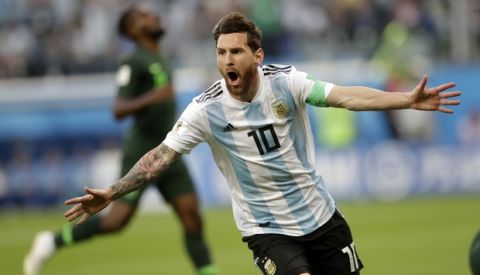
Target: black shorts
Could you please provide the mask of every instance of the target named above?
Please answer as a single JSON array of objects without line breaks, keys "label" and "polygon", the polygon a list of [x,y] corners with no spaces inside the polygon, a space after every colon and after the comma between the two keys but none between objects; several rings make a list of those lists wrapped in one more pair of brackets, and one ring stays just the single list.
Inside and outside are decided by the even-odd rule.
[{"label": "black shorts", "polygon": [[356,252],[350,229],[342,214],[337,210],[329,221],[313,232],[303,236],[295,237],[278,234],[259,234],[242,238],[253,252],[255,265],[266,275],[297,275],[304,272],[309,272],[310,274],[327,275],[360,274],[359,271],[363,266]]}]

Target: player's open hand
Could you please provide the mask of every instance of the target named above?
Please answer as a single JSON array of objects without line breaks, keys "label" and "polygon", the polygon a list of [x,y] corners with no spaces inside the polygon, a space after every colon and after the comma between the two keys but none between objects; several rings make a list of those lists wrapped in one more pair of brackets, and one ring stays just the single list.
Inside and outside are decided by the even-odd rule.
[{"label": "player's open hand", "polygon": [[429,111],[437,111],[446,113],[450,114],[454,111],[450,109],[443,106],[448,105],[459,105],[461,100],[451,99],[449,98],[455,97],[461,95],[461,91],[444,92],[447,90],[457,85],[453,82],[445,83],[432,88],[427,88],[428,75],[424,75],[422,79],[415,89],[412,93],[412,103],[411,108],[413,109]]},{"label": "player's open hand", "polygon": [[69,210],[64,213],[64,215],[70,222],[80,217],[80,218],[77,222],[78,225],[86,221],[88,217],[100,211],[110,204],[112,200],[111,190],[110,188],[104,189],[93,189],[85,187],[84,191],[88,194],[82,196],[73,198],[65,201],[65,205],[73,205]]}]

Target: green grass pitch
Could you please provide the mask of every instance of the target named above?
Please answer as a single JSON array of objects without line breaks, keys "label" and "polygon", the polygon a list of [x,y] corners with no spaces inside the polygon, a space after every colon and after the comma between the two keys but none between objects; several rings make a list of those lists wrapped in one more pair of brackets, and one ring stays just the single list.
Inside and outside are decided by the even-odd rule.
[{"label": "green grass pitch", "polygon": [[[362,275],[430,275],[468,275],[468,250],[475,234],[480,228],[480,195],[444,198],[417,198],[394,202],[339,202],[339,207],[350,223],[359,254],[365,265]],[[110,274],[114,275],[125,274],[195,274],[183,251],[178,223],[171,213],[139,214],[126,230],[117,235],[97,238],[72,248],[66,248],[49,261],[44,271],[44,275]],[[33,236],[38,230],[55,229],[65,223],[61,209],[45,212],[9,212],[0,209],[0,273],[10,275],[21,274],[21,265],[23,257],[30,245]],[[226,208],[204,209],[207,237],[213,250],[213,255],[222,274],[230,275],[260,274],[253,265],[250,252],[242,241],[239,233],[235,227],[230,209]]]}]

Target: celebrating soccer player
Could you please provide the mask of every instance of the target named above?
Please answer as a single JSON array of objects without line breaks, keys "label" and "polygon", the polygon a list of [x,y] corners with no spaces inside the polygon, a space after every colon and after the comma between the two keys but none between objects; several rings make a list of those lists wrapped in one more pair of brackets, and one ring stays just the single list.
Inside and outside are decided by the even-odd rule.
[{"label": "celebrating soccer player", "polygon": [[460,101],[452,98],[460,95],[459,91],[445,92],[455,83],[447,83],[431,88],[427,88],[427,76],[423,77],[413,91],[407,93],[399,92],[388,93],[361,86],[339,86],[320,80],[289,65],[262,65],[264,54],[261,44],[261,34],[255,24],[239,13],[231,13],[222,18],[212,31],[216,44],[217,67],[223,79],[219,80],[190,103],[166,138],[160,145],[143,156],[126,175],[106,189],[85,188],[86,195],[68,200],[65,204],[73,206],[64,214],[70,222],[78,218],[78,223],[82,223],[112,202],[158,177],[180,157],[202,142],[208,143],[218,166],[228,181],[236,224],[249,248],[253,251],[255,263],[264,274],[286,275],[311,274],[358,274],[363,265],[359,258],[348,224],[338,210],[321,177],[314,169],[314,156],[313,139],[306,109],[307,104],[319,107],[345,108],[353,111],[375,110],[411,109],[452,113],[447,105],[458,105]]}]

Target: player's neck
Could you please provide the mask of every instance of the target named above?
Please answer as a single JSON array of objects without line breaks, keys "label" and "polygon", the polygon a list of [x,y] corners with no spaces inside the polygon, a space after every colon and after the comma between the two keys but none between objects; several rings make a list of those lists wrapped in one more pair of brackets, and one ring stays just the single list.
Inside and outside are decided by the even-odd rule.
[{"label": "player's neck", "polygon": [[152,52],[159,52],[160,48],[160,43],[156,40],[148,39],[145,39],[137,41],[137,45],[140,47]]}]

